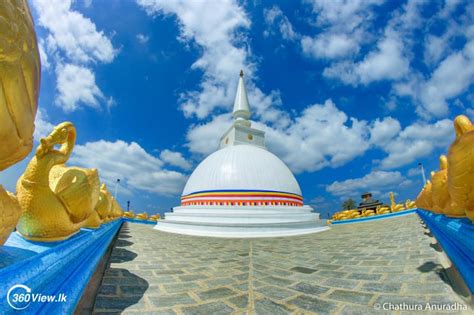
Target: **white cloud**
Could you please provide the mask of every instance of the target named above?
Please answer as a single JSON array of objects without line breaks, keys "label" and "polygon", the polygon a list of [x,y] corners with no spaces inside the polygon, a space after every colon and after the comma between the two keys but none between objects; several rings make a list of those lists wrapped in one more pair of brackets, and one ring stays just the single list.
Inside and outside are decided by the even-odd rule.
[{"label": "white cloud", "polygon": [[125,187],[154,193],[158,195],[169,196],[180,193],[185,184],[186,178],[184,174],[174,171],[163,169],[164,162],[158,158],[148,153],[138,144],[134,142],[128,143],[120,140],[113,142],[102,140],[93,142],[89,142],[83,145],[76,145],[70,160],[70,165],[78,165],[90,168],[98,168],[100,177],[112,188],[117,178],[121,179],[121,184]]},{"label": "white cloud", "polygon": [[388,143],[400,132],[401,128],[399,121],[391,117],[387,117],[381,120],[377,119],[372,123],[371,128],[370,139],[370,143],[375,145],[382,146],[386,145]]},{"label": "white cloud", "polygon": [[284,40],[293,40],[298,39],[300,35],[296,32],[295,32],[291,23],[278,6],[274,6],[269,9],[264,9],[264,19],[268,29],[263,34],[267,36],[274,32],[270,29],[276,24],[278,27],[279,32]]},{"label": "white cloud", "polygon": [[315,37],[304,36],[301,40],[301,44],[304,55],[312,56],[316,58],[325,58],[332,59],[347,56],[351,54],[357,54],[359,49],[359,44],[356,38],[343,34],[335,34],[325,33]]},{"label": "white cloud", "polygon": [[118,52],[113,46],[110,40],[102,31],[98,31],[95,24],[88,18],[71,8],[72,0],[33,0],[33,6],[37,13],[37,25],[45,29],[47,33],[45,37],[39,40],[39,46],[42,64],[45,69],[55,67],[57,92],[55,104],[62,107],[65,111],[73,111],[79,109],[82,105],[96,108],[100,108],[100,103],[108,101],[95,82],[95,74],[93,68],[98,63],[111,63]]},{"label": "white cloud", "polygon": [[313,36],[303,36],[301,40],[302,49],[304,54],[310,57],[316,58],[333,59],[358,55],[361,45],[371,37],[367,30],[374,15],[373,9],[384,2],[383,0],[357,0],[353,1],[337,0],[308,0],[316,16],[316,21],[315,25],[319,33]]},{"label": "white cloud", "polygon": [[219,144],[219,140],[226,130],[230,127],[232,123],[232,119],[230,114],[224,114],[213,117],[212,120],[206,123],[194,125],[190,127],[186,135],[187,144],[186,145],[191,152],[203,155],[207,155],[217,150]]},{"label": "white cloud", "polygon": [[172,150],[164,149],[160,154],[160,159],[165,163],[169,165],[176,166],[184,170],[189,170],[192,166],[192,164],[184,158],[180,152],[170,151]]},{"label": "white cloud", "polygon": [[349,179],[342,181],[336,181],[326,187],[326,191],[336,196],[355,196],[367,191],[394,189],[398,188],[399,185],[406,185],[410,184],[410,181],[405,179],[400,172],[374,171],[360,178]]},{"label": "white cloud", "polygon": [[81,104],[84,105],[96,108],[100,108],[100,102],[106,98],[98,87],[95,81],[95,75],[89,68],[72,64],[59,64],[56,66],[57,84],[58,96],[57,94],[56,103],[62,107],[67,112],[73,111],[79,108]]},{"label": "white cloud", "polygon": [[[281,127],[264,125],[260,122],[253,122],[254,127],[266,131],[266,141],[269,149],[283,159],[294,172],[298,173],[308,171],[315,171],[327,166],[334,167],[340,166],[365,152],[369,147],[369,129],[366,122],[347,117],[345,113],[337,109],[332,100],[328,100],[323,104],[316,104],[309,107],[287,125]],[[188,147],[192,153],[209,154],[217,148],[219,139],[232,122],[230,114],[215,116],[210,122],[191,127],[187,135]]]},{"label": "white cloud", "polygon": [[51,65],[50,64],[48,57],[48,56],[45,51],[44,45],[44,41],[40,39],[38,42],[38,48],[40,57],[41,65],[42,69],[47,70],[49,70]]},{"label": "white cloud", "polygon": [[382,149],[389,155],[381,161],[380,166],[385,169],[391,169],[416,162],[419,158],[430,155],[436,148],[447,148],[454,138],[454,133],[452,121],[448,119],[444,119],[431,124],[422,122],[418,122],[406,127],[394,138],[388,142],[381,144]]},{"label": "white cloud", "polygon": [[193,41],[202,49],[202,53],[198,60],[192,65],[192,69],[204,71],[203,78],[198,91],[185,92],[181,96],[181,108],[187,117],[194,115],[200,118],[206,118],[215,108],[230,107],[235,91],[234,82],[240,70],[244,68],[247,78],[252,78],[253,64],[249,61],[245,38],[240,30],[249,28],[250,22],[243,9],[234,1],[223,1],[216,5],[211,2],[185,1],[137,0],[138,4],[145,9],[148,14],[154,16],[161,14],[168,15],[172,14],[177,16],[181,32],[180,39],[189,42]]},{"label": "white cloud", "polygon": [[138,34],[136,35],[137,41],[141,44],[146,44],[149,40],[149,36],[147,36],[143,34]]},{"label": "white cloud", "polygon": [[71,0],[34,0],[33,4],[38,13],[38,24],[49,31],[47,38],[48,49],[54,52],[59,49],[73,62],[86,63],[99,61],[108,63],[112,61],[117,53],[114,49],[109,39],[103,32],[97,30],[95,24],[89,19],[85,17],[80,13],[71,9]]},{"label": "white cloud", "polygon": [[409,73],[409,59],[403,54],[404,43],[399,37],[398,33],[388,29],[385,36],[377,43],[377,48],[369,53],[362,61],[355,63],[347,61],[337,63],[325,69],[323,75],[329,78],[337,78],[348,84],[356,85],[361,83],[366,85],[374,81],[389,80],[397,80],[402,78]]}]

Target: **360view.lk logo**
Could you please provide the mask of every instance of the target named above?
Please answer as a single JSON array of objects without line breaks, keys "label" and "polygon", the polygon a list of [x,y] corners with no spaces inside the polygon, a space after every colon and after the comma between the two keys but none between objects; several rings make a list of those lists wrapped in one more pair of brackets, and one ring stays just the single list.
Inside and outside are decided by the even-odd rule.
[{"label": "360view.lk logo", "polygon": [[10,307],[16,310],[24,310],[28,308],[31,303],[66,303],[67,297],[64,293],[60,293],[55,295],[44,295],[46,294],[32,292],[32,289],[25,285],[20,284],[16,284],[10,288],[7,294],[7,301]]}]

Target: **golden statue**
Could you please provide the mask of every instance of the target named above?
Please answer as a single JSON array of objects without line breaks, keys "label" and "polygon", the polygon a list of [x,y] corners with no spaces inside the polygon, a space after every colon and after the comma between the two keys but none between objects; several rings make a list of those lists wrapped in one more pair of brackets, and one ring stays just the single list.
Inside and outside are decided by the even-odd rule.
[{"label": "golden statue", "polygon": [[150,216],[149,219],[151,221],[157,222],[158,219],[160,219],[160,215],[159,214],[155,214],[155,215]]},{"label": "golden statue", "polygon": [[400,211],[405,210],[404,205],[402,204],[396,204],[395,200],[395,196],[393,192],[391,192],[389,193],[390,199],[390,211],[392,212],[396,212]]},{"label": "golden statue", "polygon": [[112,198],[113,198],[107,189],[106,185],[102,184],[100,188],[99,197],[99,199],[96,205],[95,209],[103,223],[107,222],[113,219],[112,216]]},{"label": "golden statue", "polygon": [[410,200],[411,199],[407,199],[405,202],[405,208],[408,209],[412,209],[416,208],[416,204],[415,202]]},{"label": "golden statue", "polygon": [[445,214],[450,213],[450,207],[451,203],[447,185],[448,169],[448,164],[446,155],[440,155],[440,170],[436,172],[431,172],[432,194],[432,206],[430,210],[436,213]]},{"label": "golden statue", "polygon": [[21,209],[19,205],[15,196],[7,191],[6,192],[0,184],[0,209],[2,212],[0,218],[0,247],[6,241],[16,225],[21,214]]},{"label": "golden statue", "polygon": [[448,178],[448,189],[451,200],[451,206],[445,215],[456,217],[468,216],[474,223],[474,127],[469,119],[465,115],[460,115],[454,119],[454,126],[456,134],[456,139],[449,148],[448,157],[448,167],[449,171]]},{"label": "golden statue", "polygon": [[141,220],[148,220],[148,216],[147,212],[142,212],[144,213],[137,214],[135,218]]},{"label": "golden statue", "polygon": [[2,87],[0,91],[0,171],[25,158],[31,150],[33,142],[34,122],[36,114],[40,79],[40,62],[35,32],[31,14],[26,1],[0,1],[0,15],[2,19],[0,31],[0,80]]},{"label": "golden statue", "polygon": [[375,213],[378,215],[383,214],[387,214],[391,212],[389,208],[390,207],[382,206],[377,206],[376,209]]},{"label": "golden statue", "polygon": [[127,211],[123,213],[123,217],[126,218],[135,218],[135,215],[133,211],[131,210],[129,211]]},{"label": "golden statue", "polygon": [[[71,155],[76,139],[76,131],[74,125],[69,122],[64,122],[55,127],[53,131],[46,137],[41,139],[35,155],[29,163],[24,173],[17,182],[17,197],[23,213],[17,226],[18,232],[27,239],[37,241],[55,241],[67,239],[79,230],[94,211],[99,195],[99,181],[97,169],[84,169],[76,167],[66,167],[65,164]],[[61,145],[59,149],[55,149],[55,145]]]},{"label": "golden statue", "polygon": [[112,204],[111,214],[110,216],[111,220],[114,220],[123,216],[124,212],[123,210],[113,196],[112,198],[111,196]]},{"label": "golden statue", "polygon": [[427,180],[422,190],[417,197],[415,201],[417,208],[420,208],[426,210],[432,211],[433,204],[432,199],[432,184],[430,180]]},{"label": "golden statue", "polygon": [[[0,14],[1,18],[0,39],[0,80],[2,87],[0,91],[0,171],[25,158],[31,150],[33,141],[34,124],[37,108],[37,104],[40,80],[40,61],[32,17],[26,1],[0,1]],[[21,214],[21,209],[15,197],[0,186],[0,247],[4,243],[15,227]]]}]

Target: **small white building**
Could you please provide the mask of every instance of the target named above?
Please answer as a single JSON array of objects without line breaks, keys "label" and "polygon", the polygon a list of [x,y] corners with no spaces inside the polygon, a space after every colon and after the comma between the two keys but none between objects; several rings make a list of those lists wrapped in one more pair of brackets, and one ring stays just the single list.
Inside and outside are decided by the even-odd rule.
[{"label": "small white building", "polygon": [[210,155],[198,165],[188,180],[181,197],[181,206],[174,207],[172,212],[166,213],[163,220],[159,220],[155,228],[160,231],[199,236],[243,238],[289,236],[319,232],[329,229],[310,206],[304,205],[300,187],[291,171],[279,158],[267,150],[265,144],[264,132],[251,127],[248,98],[241,71],[233,111],[234,123],[221,138],[219,149]]}]

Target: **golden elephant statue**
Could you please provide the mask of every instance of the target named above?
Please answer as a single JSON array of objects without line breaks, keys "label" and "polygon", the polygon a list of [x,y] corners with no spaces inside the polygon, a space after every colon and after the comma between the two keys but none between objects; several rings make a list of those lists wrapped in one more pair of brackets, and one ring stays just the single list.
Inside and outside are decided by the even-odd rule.
[{"label": "golden elephant statue", "polygon": [[100,227],[102,223],[105,223],[113,220],[112,213],[112,201],[113,197],[111,195],[108,191],[105,184],[102,184],[100,188],[98,200],[96,204],[95,209],[86,221],[84,222],[83,227],[86,228],[91,228],[95,229]]},{"label": "golden elephant statue", "polygon": [[110,215],[111,220],[114,220],[120,218],[124,215],[124,211],[115,199],[114,197],[110,197],[112,198],[112,204],[111,217]]},{"label": "golden elephant statue", "polygon": [[129,211],[127,211],[123,213],[123,217],[126,218],[135,218],[135,215],[133,211],[131,210]]},{"label": "golden elephant statue", "polygon": [[440,170],[436,172],[431,172],[432,194],[432,206],[430,210],[433,212],[443,214],[448,214],[451,210],[451,201],[447,186],[448,170],[448,164],[446,155],[440,155]]},{"label": "golden elephant statue", "polygon": [[426,209],[424,210],[432,211],[433,207],[432,194],[432,184],[430,180],[427,180],[422,190],[417,197],[415,201],[417,208]]},{"label": "golden elephant statue", "polygon": [[27,1],[0,1],[0,15],[2,19],[0,31],[0,80],[2,87],[0,91],[0,171],[23,159],[30,153],[33,143],[34,122],[36,114],[40,80],[40,61],[35,31],[30,11],[28,7]]},{"label": "golden elephant statue", "polygon": [[142,220],[148,220],[148,216],[147,212],[142,212],[144,213],[140,213],[135,216],[135,219]]},{"label": "golden elephant statue", "polygon": [[[0,38],[0,81],[1,85],[0,92],[0,171],[1,171],[23,159],[30,153],[33,143],[34,122],[36,115],[41,71],[39,54],[33,22],[27,1],[0,1],[0,15],[1,19]],[[21,214],[21,209],[14,195],[8,192],[0,185],[0,247],[5,242],[15,227]]]},{"label": "golden elephant statue", "polygon": [[160,215],[158,214],[156,214],[149,217],[150,222],[151,221],[156,222],[158,222],[156,221],[160,219]]},{"label": "golden elephant statue", "polygon": [[405,202],[405,208],[408,209],[412,209],[416,208],[416,204],[415,202],[410,200],[411,199],[407,199]]},{"label": "golden elephant statue", "polygon": [[404,205],[400,203],[398,204],[396,204],[395,200],[395,196],[393,192],[391,192],[389,193],[390,199],[390,203],[391,201],[390,207],[390,211],[393,212],[398,212],[404,210],[406,210],[405,209]]},{"label": "golden elephant statue", "polygon": [[[27,239],[35,241],[57,241],[67,239],[78,231],[87,221],[90,216],[95,213],[94,209],[99,198],[99,181],[97,169],[85,169],[77,167],[69,167],[65,165],[71,154],[75,144],[76,132],[74,125],[69,122],[64,122],[55,127],[53,131],[46,137],[41,139],[35,154],[17,183],[17,197],[23,213],[19,220],[17,227],[18,232]],[[55,149],[55,145],[60,145],[60,149]]]},{"label": "golden elephant statue", "polygon": [[465,115],[460,115],[454,119],[454,127],[456,135],[456,139],[450,146],[447,159],[449,172],[447,182],[448,189],[451,200],[450,210],[446,211],[446,215],[456,217],[468,216],[470,220],[474,222],[474,127],[470,120]]},{"label": "golden elephant statue", "polygon": [[99,199],[96,205],[95,209],[99,216],[102,222],[105,223],[111,220],[112,220],[112,200],[113,198],[107,188],[105,184],[102,184],[100,188],[99,197]]}]

